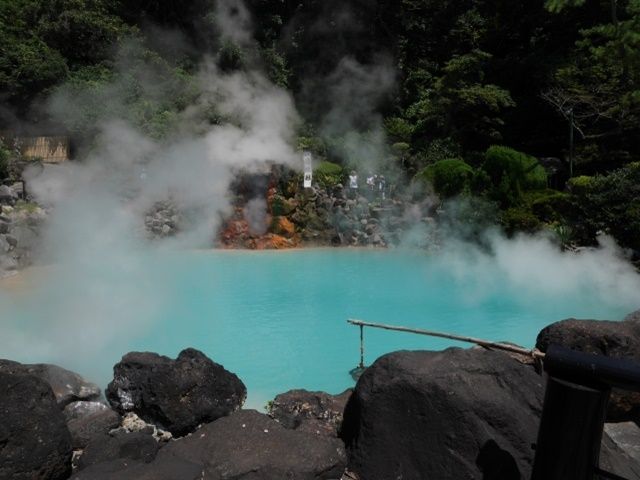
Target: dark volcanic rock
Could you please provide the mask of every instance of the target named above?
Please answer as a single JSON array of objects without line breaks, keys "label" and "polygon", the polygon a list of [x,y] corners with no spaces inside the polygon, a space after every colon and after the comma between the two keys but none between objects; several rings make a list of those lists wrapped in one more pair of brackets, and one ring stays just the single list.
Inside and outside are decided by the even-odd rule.
[{"label": "dark volcanic rock", "polygon": [[132,460],[144,463],[150,463],[155,457],[161,445],[149,434],[137,432],[130,433],[122,432],[117,432],[112,435],[102,434],[104,435],[94,437],[86,447],[78,462],[78,468],[82,470],[94,464],[120,460]]},{"label": "dark volcanic rock", "polygon": [[[139,461],[126,462],[121,459],[93,465],[75,475],[76,480],[128,479],[171,480],[277,480],[291,479],[302,480],[339,479],[344,469],[346,457],[342,442],[336,438],[286,429],[269,417],[252,410],[242,410],[204,426],[195,433],[172,442],[163,447],[151,463],[144,465]],[[175,472],[173,476],[168,474],[169,470]]]},{"label": "dark volcanic rock", "polygon": [[0,456],[0,479],[23,480],[55,480],[68,478],[71,472],[71,464],[72,450],[70,434],[65,423],[65,419],[48,384],[35,376],[18,373],[0,372]]},{"label": "dark volcanic rock", "polygon": [[171,458],[159,460],[153,463],[153,467],[142,462],[128,459],[122,459],[114,460],[93,465],[85,469],[80,471],[73,476],[71,480],[193,480],[199,480],[208,479],[208,477],[203,477],[203,470],[202,466],[184,460]]},{"label": "dark volcanic rock", "polygon": [[120,415],[104,404],[99,402],[74,402],[66,406],[63,412],[67,420],[67,425],[72,437],[73,447],[77,449],[81,449],[87,446],[92,439],[103,436],[113,429],[117,428],[120,423]]},{"label": "dark volcanic rock", "polygon": [[[555,344],[582,352],[632,360],[640,362],[640,312],[634,312],[626,317],[624,321],[607,321],[568,319],[553,323],[541,330],[537,337],[536,348],[545,352],[550,344]],[[613,422],[626,421],[630,420],[640,424],[640,393],[623,391],[614,389],[608,406],[607,420]]]},{"label": "dark volcanic rock", "polygon": [[246,397],[246,388],[239,378],[194,349],[186,349],[180,353],[176,360],[153,353],[143,353],[135,352],[125,355],[119,363],[114,366],[114,380],[108,385],[106,393],[108,400],[112,407],[121,413],[132,411],[145,421],[155,424],[177,436],[185,435],[195,430],[200,424],[211,422],[240,408]]},{"label": "dark volcanic rock", "polygon": [[349,454],[349,469],[365,480],[385,480],[398,478],[414,480],[480,478],[484,470],[488,478],[496,478],[494,472],[511,472],[509,476],[498,477],[505,480],[529,478],[534,454],[531,445],[536,442],[543,395],[543,380],[531,366],[522,364],[504,353],[475,349],[465,350],[454,348],[440,352],[414,351],[395,352],[379,358],[360,378],[346,408],[341,435],[345,441]]},{"label": "dark volcanic rock", "polygon": [[553,323],[541,330],[537,337],[536,348],[544,352],[552,344],[556,344],[582,352],[610,356],[610,357],[640,360],[640,319],[636,319],[632,313],[623,321],[608,321],[568,319]]},{"label": "dark volcanic rock", "polygon": [[0,372],[15,373],[22,373],[34,375],[48,383],[53,391],[58,404],[61,408],[70,403],[79,400],[93,400],[99,398],[101,392],[99,388],[94,384],[85,380],[78,374],[55,365],[47,364],[22,364],[8,360],[0,360]]},{"label": "dark volcanic rock", "polygon": [[312,392],[304,390],[293,390],[277,395],[269,407],[269,415],[282,424],[285,428],[301,430],[313,433],[337,436],[337,432],[341,425],[345,406],[353,390],[349,389],[338,395],[331,395],[324,392]]},{"label": "dark volcanic rock", "polygon": [[215,480],[247,480],[251,479],[272,480],[293,479],[302,480],[339,478],[344,469],[346,458],[342,442],[335,438],[298,431],[288,430],[267,416],[252,410],[243,410],[205,426],[193,435],[170,444],[159,452],[158,458],[178,458],[203,465],[206,471],[205,478]]}]

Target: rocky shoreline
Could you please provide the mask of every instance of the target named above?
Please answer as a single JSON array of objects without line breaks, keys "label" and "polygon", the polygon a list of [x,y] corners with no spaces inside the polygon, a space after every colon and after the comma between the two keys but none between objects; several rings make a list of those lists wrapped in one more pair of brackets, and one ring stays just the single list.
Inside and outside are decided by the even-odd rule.
[{"label": "rocky shoreline", "polygon": [[[0,428],[0,479],[98,480],[109,479],[189,480],[194,479],[238,480],[329,479],[387,480],[395,477],[412,480],[472,478],[514,480],[530,476],[546,381],[532,364],[499,351],[451,348],[443,351],[398,351],[383,356],[365,371],[354,388],[336,396],[321,392],[295,390],[278,395],[268,406],[267,414],[241,408],[247,393],[242,380],[195,349],[183,350],[175,360],[150,352],[128,352],[114,368],[114,376],[103,397],[99,388],[76,374],[53,365],[27,365],[0,359],[0,410],[4,419]],[[640,361],[640,312],[633,313],[620,323],[569,319],[550,325],[538,335],[537,347],[543,350],[551,343],[558,343],[578,350]],[[613,397],[608,421],[603,438],[600,464],[627,479],[640,479],[640,458],[633,444],[640,436],[639,398]]]}]

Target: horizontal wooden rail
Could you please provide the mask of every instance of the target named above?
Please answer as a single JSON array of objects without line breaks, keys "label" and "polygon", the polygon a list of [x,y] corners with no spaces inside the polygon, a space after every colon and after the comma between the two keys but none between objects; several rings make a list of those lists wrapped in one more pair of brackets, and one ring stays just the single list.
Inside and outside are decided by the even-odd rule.
[{"label": "horizontal wooden rail", "polygon": [[477,338],[429,330],[390,325],[370,322],[354,319],[348,319],[347,322],[353,325],[364,327],[369,327],[416,334],[449,339],[479,345],[488,348],[492,348],[499,349],[528,356],[537,359],[543,359],[545,354],[535,348],[531,350],[516,346],[499,342],[495,342]]}]

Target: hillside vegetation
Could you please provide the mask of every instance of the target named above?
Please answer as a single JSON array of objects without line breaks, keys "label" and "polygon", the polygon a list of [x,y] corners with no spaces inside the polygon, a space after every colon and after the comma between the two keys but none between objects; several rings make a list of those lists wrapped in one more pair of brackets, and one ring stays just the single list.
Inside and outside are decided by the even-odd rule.
[{"label": "hillside vegetation", "polygon": [[[185,112],[201,98],[198,73],[203,61],[213,61],[222,73],[261,68],[274,83],[291,92],[303,120],[297,129],[299,147],[311,150],[320,161],[323,182],[344,182],[347,170],[371,168],[425,196],[434,192],[443,200],[465,196],[481,197],[507,232],[550,230],[564,243],[592,244],[598,232],[611,233],[624,248],[640,249],[640,0],[247,0],[246,5],[226,0],[146,0],[0,0],[0,88],[3,104],[0,114],[0,132],[36,125],[43,132],[53,125],[71,135],[80,153],[90,150],[94,136],[105,119],[122,118],[158,142],[181,134]],[[246,15],[252,41],[236,42],[220,35],[217,19],[223,5],[231,15]],[[220,115],[214,103],[200,104],[190,115],[202,123],[217,124],[233,120]],[[6,176],[10,145],[0,150],[0,175]]]}]

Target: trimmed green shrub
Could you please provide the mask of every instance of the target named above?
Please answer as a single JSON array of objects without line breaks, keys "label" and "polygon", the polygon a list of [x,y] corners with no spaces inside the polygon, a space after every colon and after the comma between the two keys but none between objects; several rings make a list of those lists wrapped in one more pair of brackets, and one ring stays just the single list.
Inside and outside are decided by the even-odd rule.
[{"label": "trimmed green shrub", "polygon": [[449,198],[469,191],[474,175],[474,169],[464,161],[460,159],[451,158],[440,161],[428,166],[421,171],[416,177],[421,180],[430,182],[438,195],[444,198]]},{"label": "trimmed green shrub", "polygon": [[540,220],[529,210],[525,208],[510,208],[502,212],[501,217],[501,223],[507,234],[511,235],[517,232],[527,232],[531,233],[539,230],[541,226]]},{"label": "trimmed green shrub", "polygon": [[534,157],[504,146],[492,146],[485,152],[485,160],[482,168],[489,176],[494,187],[490,195],[505,208],[522,203],[522,192],[528,190],[543,189],[547,187],[547,173]]},{"label": "trimmed green shrub", "polygon": [[343,167],[335,163],[327,161],[322,161],[314,171],[314,178],[321,186],[330,187],[340,184],[342,184],[345,178],[345,173]]},{"label": "trimmed green shrub", "polygon": [[582,176],[574,177],[568,180],[567,184],[568,188],[572,193],[577,194],[582,194],[587,192],[593,185],[593,176]]},{"label": "trimmed green shrub", "polygon": [[543,191],[538,191],[525,194],[526,201],[530,205],[532,213],[537,216],[540,220],[547,222],[555,222],[562,221],[572,212],[573,208],[571,203],[569,194],[552,190],[547,190]]}]

